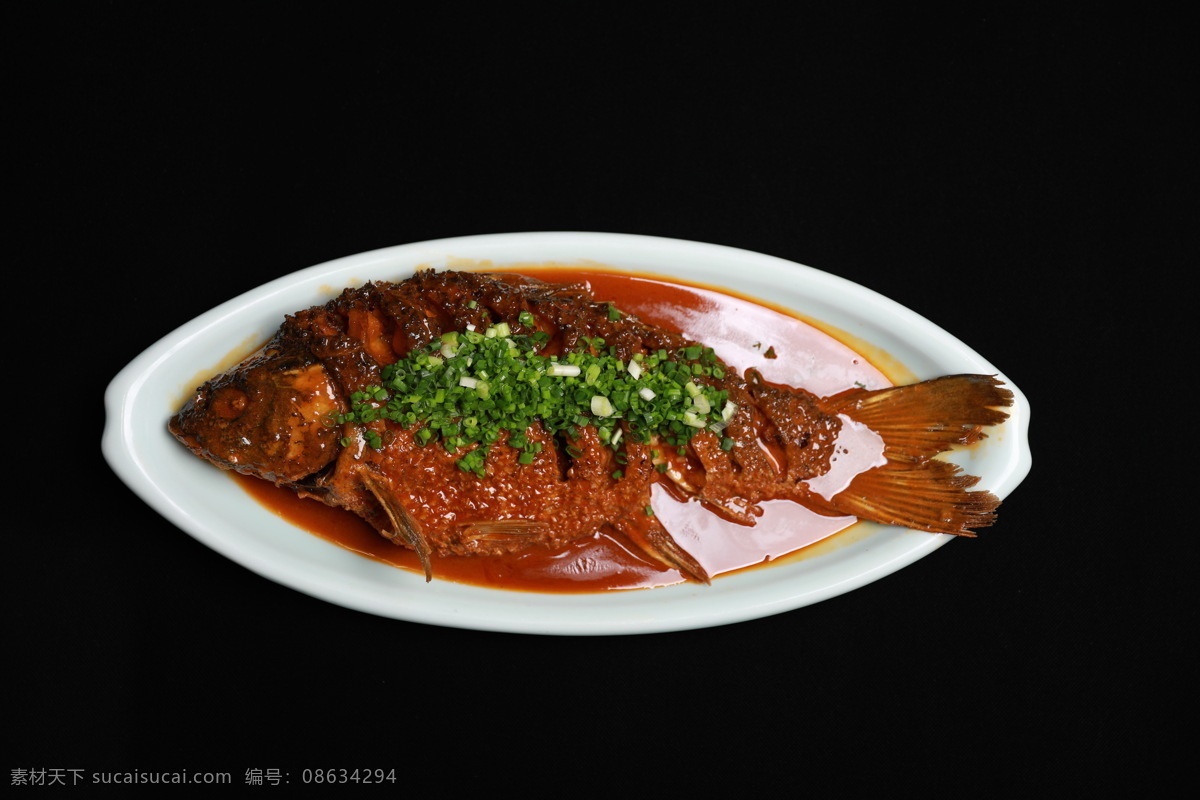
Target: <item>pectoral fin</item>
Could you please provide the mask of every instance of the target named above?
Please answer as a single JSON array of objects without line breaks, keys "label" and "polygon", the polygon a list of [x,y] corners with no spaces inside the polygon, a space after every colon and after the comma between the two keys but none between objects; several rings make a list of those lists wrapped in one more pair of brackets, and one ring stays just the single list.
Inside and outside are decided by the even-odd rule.
[{"label": "pectoral fin", "polygon": [[359,469],[358,473],[364,485],[380,503],[391,523],[392,530],[383,534],[406,545],[416,552],[424,570],[427,582],[432,580],[431,548],[409,513],[399,502],[386,484],[366,469]]}]

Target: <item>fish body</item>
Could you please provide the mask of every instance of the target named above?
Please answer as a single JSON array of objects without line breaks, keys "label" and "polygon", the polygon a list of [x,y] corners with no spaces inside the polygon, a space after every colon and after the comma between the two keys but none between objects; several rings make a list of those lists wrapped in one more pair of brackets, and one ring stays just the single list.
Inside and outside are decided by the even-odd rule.
[{"label": "fish body", "polygon": [[[286,318],[273,339],[241,364],[203,384],[168,425],[185,447],[219,467],[258,477],[359,515],[387,538],[418,553],[430,578],[432,556],[514,553],[533,547],[557,548],[606,528],[620,531],[652,557],[704,583],[710,577],[650,512],[651,488],[657,484],[701,502],[723,517],[752,526],[763,500],[787,499],[826,514],[845,515],[927,531],[966,535],[993,522],[999,499],[987,492],[971,490],[977,480],[935,455],[982,439],[986,427],[1002,423],[1013,396],[992,376],[954,375],[908,386],[819,396],[726,367],[703,345],[625,314],[592,296],[584,285],[547,283],[515,274],[424,270],[403,281],[370,283]],[[872,463],[830,489],[842,441],[858,428],[879,442]],[[562,419],[531,411],[564,394],[592,398],[591,413],[575,410]],[[513,365],[498,374],[481,368],[486,337],[509,343],[498,350]],[[685,400],[688,410],[668,427],[651,427],[666,394]],[[431,406],[432,398],[456,394],[473,403],[450,413]],[[658,376],[658,398],[642,376]]]}]

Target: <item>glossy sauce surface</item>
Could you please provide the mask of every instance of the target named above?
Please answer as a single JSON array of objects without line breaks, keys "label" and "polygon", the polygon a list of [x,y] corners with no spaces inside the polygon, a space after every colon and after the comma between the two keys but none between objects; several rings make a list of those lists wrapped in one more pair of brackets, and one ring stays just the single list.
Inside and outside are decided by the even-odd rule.
[{"label": "glossy sauce surface", "polygon": [[[892,382],[865,358],[830,335],[785,312],[750,299],[706,288],[661,279],[591,270],[537,266],[517,270],[549,282],[587,282],[594,296],[644,320],[711,346],[722,360],[737,370],[758,369],[768,381],[801,387],[821,397],[858,386],[881,388]],[[440,579],[513,590],[573,593],[662,586],[685,581],[681,574],[651,561],[617,535],[599,532],[558,551],[539,549],[507,557],[435,558],[434,575]],[[698,559],[713,576],[773,561],[844,530],[856,521],[853,517],[824,517],[788,501],[761,502],[762,514],[754,528],[735,524],[706,511],[698,502],[683,500],[661,486],[654,486],[652,503],[656,514],[682,547]],[[415,554],[388,541],[354,515],[299,496],[261,480],[236,476],[245,489],[270,509],[296,525],[356,553],[421,573]],[[870,466],[871,431],[843,443],[844,462]]]}]

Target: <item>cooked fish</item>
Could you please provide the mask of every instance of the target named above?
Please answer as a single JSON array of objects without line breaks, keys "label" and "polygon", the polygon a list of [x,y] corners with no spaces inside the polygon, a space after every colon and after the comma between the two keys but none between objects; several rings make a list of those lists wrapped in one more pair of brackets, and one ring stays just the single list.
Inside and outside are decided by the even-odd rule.
[{"label": "cooked fish", "polygon": [[[925,531],[968,535],[993,523],[999,499],[973,488],[978,480],[936,456],[956,446],[973,444],[1004,419],[1013,394],[991,375],[954,375],[905,386],[818,397],[799,388],[771,384],[753,369],[742,375],[721,362],[710,349],[598,301],[583,285],[546,283],[516,274],[424,270],[401,282],[372,282],[287,317],[272,340],[238,366],[204,383],[168,425],[171,433],[196,454],[221,468],[256,476],[360,516],[391,541],[418,552],[429,580],[433,555],[504,554],[535,547],[556,548],[605,528],[620,531],[652,557],[702,583],[711,580],[702,565],[679,545],[651,512],[651,486],[663,485],[736,522],[753,526],[760,502],[785,498],[824,514],[846,515]],[[870,463],[848,474],[837,465],[845,437],[856,431],[879,444]]]}]

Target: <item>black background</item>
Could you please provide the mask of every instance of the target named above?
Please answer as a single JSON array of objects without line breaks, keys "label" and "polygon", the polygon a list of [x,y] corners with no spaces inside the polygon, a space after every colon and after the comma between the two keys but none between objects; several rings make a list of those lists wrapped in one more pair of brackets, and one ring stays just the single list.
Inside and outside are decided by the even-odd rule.
[{"label": "black background", "polygon": [[[974,8],[931,16],[846,4],[839,13],[670,15],[469,13],[139,14],[99,5],[84,17],[26,19],[16,25],[15,101],[5,126],[15,135],[9,330],[10,517],[5,568],[6,659],[14,669],[3,710],[6,768],[102,771],[229,771],[240,784],[248,769],[282,769],[296,786],[304,769],[394,768],[402,783],[537,791],[699,789],[746,791],[1013,791],[1151,787],[1175,769],[1171,729],[1188,718],[1186,643],[1196,631],[1186,595],[1187,481],[1167,461],[1195,429],[1182,397],[1192,343],[1174,309],[1191,295],[1182,228],[1192,198],[1184,54],[1170,42],[1176,20],[1027,15]],[[800,610],[718,628],[638,636],[548,637],[440,628],[352,612],[273,583],[209,550],[153,512],[112,473],[100,455],[104,387],[129,360],[190,318],[263,282],[326,260],[391,245],[457,235],[535,230],[575,230],[649,234],[736,246],[810,265],[872,288],[938,323],[1004,371],[1031,400],[1034,468],[981,539],[952,542],[916,564],[856,591]]]}]

